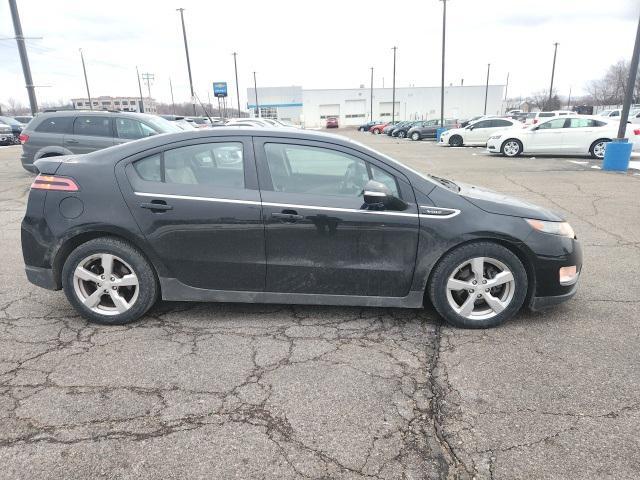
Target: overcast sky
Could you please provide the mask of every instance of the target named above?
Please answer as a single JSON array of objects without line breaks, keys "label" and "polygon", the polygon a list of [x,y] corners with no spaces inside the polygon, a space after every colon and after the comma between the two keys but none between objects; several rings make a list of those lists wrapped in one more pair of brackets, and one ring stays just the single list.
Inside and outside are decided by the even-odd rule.
[{"label": "overcast sky", "polygon": [[[306,88],[348,88],[369,85],[370,67],[375,67],[374,86],[391,86],[393,45],[397,46],[397,86],[437,86],[440,82],[442,2],[435,0],[407,0],[400,2],[369,0],[278,1],[250,0],[222,1],[200,0],[126,1],[18,0],[24,35],[43,38],[28,41],[28,51],[35,85],[51,85],[37,90],[39,102],[86,96],[78,48],[84,51],[92,96],[109,95],[137,95],[135,68],[155,74],[151,96],[163,101],[170,101],[169,78],[171,78],[176,101],[189,101],[189,87],[178,7],[184,7],[194,83],[197,95],[205,102],[212,81],[227,81],[235,105],[233,51],[237,52],[241,100],[246,105],[246,89],[252,81],[252,72],[257,70],[258,86],[300,85]],[[447,10],[447,49],[446,84],[484,84],[487,64],[491,63],[491,83],[503,83],[510,72],[509,96],[522,96],[549,87],[554,42],[559,42],[555,84],[561,94],[584,92],[585,83],[602,75],[609,64],[631,57],[640,8],[639,0],[449,0]],[[13,97],[26,105],[28,101],[15,40],[0,40],[0,103]],[[0,0],[0,38],[14,36],[7,0]]]}]

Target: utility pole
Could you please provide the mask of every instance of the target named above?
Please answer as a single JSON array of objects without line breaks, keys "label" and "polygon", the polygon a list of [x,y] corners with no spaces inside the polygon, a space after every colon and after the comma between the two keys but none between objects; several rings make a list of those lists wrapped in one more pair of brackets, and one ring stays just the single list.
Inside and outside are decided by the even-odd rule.
[{"label": "utility pole", "polygon": [[555,69],[557,50],[557,48],[559,44],[560,43],[556,42],[554,44],[554,52],[552,70],[550,88],[549,98],[549,102],[550,104],[553,93],[553,88]]},{"label": "utility pole", "polygon": [[370,108],[370,121],[372,121],[373,117],[373,82],[374,68],[370,66],[371,74],[370,94],[370,99],[371,103]]},{"label": "utility pole", "polygon": [[443,3],[443,13],[442,36],[442,57],[441,64],[442,62],[441,73],[441,101],[440,124],[441,128],[444,124],[444,99],[445,65],[445,55],[446,33],[446,12],[447,0],[441,0]]},{"label": "utility pole", "polygon": [[393,54],[393,72],[392,93],[392,123],[396,122],[395,121],[395,92],[396,62],[396,54],[397,48],[395,45],[393,48],[392,46]]},{"label": "utility pole", "polygon": [[570,110],[571,106],[571,101],[572,87],[570,86],[568,98],[567,105],[568,109]]},{"label": "utility pole", "polygon": [[22,66],[24,78],[30,104],[31,113],[34,117],[38,110],[37,100],[35,93],[35,88],[32,77],[25,43],[18,10],[16,0],[9,0],[9,5],[11,13],[18,50]]},{"label": "utility pole", "polygon": [[176,114],[174,98],[171,78],[169,78],[170,89],[172,105],[172,110],[174,116]]},{"label": "utility pole", "polygon": [[621,140],[625,138],[626,129],[630,107],[632,101],[636,77],[639,64],[640,50],[640,18],[639,20],[638,27],[630,66],[628,82],[627,81],[625,96],[622,110],[620,120],[617,138]]},{"label": "utility pole", "polygon": [[258,117],[262,116],[260,114],[260,110],[258,100],[257,84],[256,77],[256,73],[255,71],[253,72],[254,82],[255,104],[256,104],[256,116]]},{"label": "utility pole", "polygon": [[486,81],[485,90],[484,113],[482,114],[486,115],[487,108],[488,90],[489,83],[490,67],[491,63],[488,64]]},{"label": "utility pole", "polygon": [[150,82],[154,80],[154,74],[148,73],[143,73],[142,75],[142,79],[147,82],[146,83],[148,88],[148,93],[149,101],[151,100],[150,83]]},{"label": "utility pole", "polygon": [[177,9],[180,13],[183,35],[185,50],[187,65],[190,87],[191,97],[194,115],[195,116],[197,114],[196,109],[195,96],[193,86],[188,46],[186,31],[183,13],[185,8],[179,8]]},{"label": "utility pole", "polygon": [[139,89],[140,102],[139,111],[140,113],[144,113],[144,104],[142,90],[141,86],[140,75],[138,69],[136,65],[136,70],[138,83]]},{"label": "utility pole", "polygon": [[505,91],[502,108],[501,107],[501,112],[504,112],[505,108],[504,108],[507,101],[507,95],[509,83],[509,71],[507,74],[505,87]]},{"label": "utility pole", "polygon": [[89,102],[90,110],[94,107],[93,106],[92,100],[90,94],[89,86],[86,69],[82,48],[79,49],[79,50],[81,58],[84,75],[85,82],[87,94]]},{"label": "utility pole", "polygon": [[238,115],[239,119],[241,117],[240,112],[240,101],[239,86],[238,81],[237,62],[236,58],[238,53],[234,52],[233,51],[234,63],[235,77],[236,89],[237,99]]}]

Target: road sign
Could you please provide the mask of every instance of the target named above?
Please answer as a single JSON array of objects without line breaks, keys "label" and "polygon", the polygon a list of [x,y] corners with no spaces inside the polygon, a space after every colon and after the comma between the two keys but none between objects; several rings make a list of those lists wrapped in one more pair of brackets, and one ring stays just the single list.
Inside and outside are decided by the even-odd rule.
[{"label": "road sign", "polygon": [[227,97],[227,83],[225,82],[214,82],[213,85],[214,96],[217,97]]}]

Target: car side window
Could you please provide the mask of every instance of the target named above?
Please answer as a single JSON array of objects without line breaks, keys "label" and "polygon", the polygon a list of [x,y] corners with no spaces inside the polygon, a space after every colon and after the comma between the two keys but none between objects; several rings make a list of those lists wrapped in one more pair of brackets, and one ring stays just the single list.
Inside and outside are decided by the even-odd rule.
[{"label": "car side window", "polygon": [[550,129],[557,129],[564,128],[565,122],[567,122],[567,119],[562,118],[558,118],[558,119],[551,120],[544,123],[540,124],[538,128],[539,130]]},{"label": "car side window", "polygon": [[71,127],[73,123],[73,117],[52,117],[42,121],[35,129],[36,132],[45,133],[67,133],[71,131]]},{"label": "car side window", "polygon": [[585,118],[569,118],[569,124],[567,128],[586,128],[600,126],[597,124],[604,125],[606,124],[603,122],[598,122],[594,120]]},{"label": "car side window", "polygon": [[147,125],[139,121],[127,118],[115,118],[116,132],[117,138],[128,139],[138,139],[158,134],[155,130]]},{"label": "car side window", "polygon": [[74,123],[73,130],[73,134],[78,135],[112,137],[111,119],[109,117],[101,116],[78,116]]},{"label": "car side window", "polygon": [[499,120],[493,120],[492,122],[492,126],[495,127],[508,127],[513,126],[513,123],[507,120],[503,120],[497,119]]},{"label": "car side window", "polygon": [[492,121],[490,120],[484,120],[486,121],[481,121],[474,124],[473,127],[475,129],[490,128],[492,125]]},{"label": "car side window", "polygon": [[319,195],[357,197],[361,196],[365,185],[372,177],[385,184],[397,195],[398,189],[394,178],[382,170],[368,164],[363,160],[348,154],[326,148],[276,143],[268,143],[264,145],[267,163],[272,180],[274,190],[280,192]]},{"label": "car side window", "polygon": [[242,142],[220,142],[187,146],[173,149],[138,160],[133,163],[133,167],[140,178],[147,181],[160,182],[171,184],[187,184],[194,185],[198,184],[229,188],[244,188],[244,167]]}]

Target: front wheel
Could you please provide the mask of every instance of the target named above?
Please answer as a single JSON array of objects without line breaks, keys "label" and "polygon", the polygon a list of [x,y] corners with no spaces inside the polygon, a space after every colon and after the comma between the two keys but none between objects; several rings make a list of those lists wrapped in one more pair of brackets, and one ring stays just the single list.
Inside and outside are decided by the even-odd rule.
[{"label": "front wheel", "polygon": [[155,303],[158,293],[157,280],[152,266],[138,250],[124,241],[114,238],[103,237],[88,241],[75,249],[65,261],[62,272],[62,282],[64,291],[69,301],[78,312],[91,322],[110,325],[121,325],[137,320]]},{"label": "front wheel", "polygon": [[359,127],[358,131],[363,132],[366,130],[362,127]]},{"label": "front wheel", "polygon": [[593,158],[602,159],[604,158],[605,152],[606,143],[611,142],[611,139],[598,139],[592,144],[589,150],[590,153]]},{"label": "front wheel", "polygon": [[497,326],[514,316],[524,303],[528,287],[528,280],[525,268],[519,258],[507,248],[493,242],[477,242],[460,247],[445,255],[434,269],[428,288],[430,298],[437,312],[450,324],[462,328],[485,328]]},{"label": "front wheel", "polygon": [[523,145],[519,140],[515,139],[507,139],[502,145],[501,150],[502,154],[508,157],[515,157],[521,154],[523,150]]},{"label": "front wheel", "polygon": [[461,147],[463,144],[463,140],[461,136],[459,135],[453,135],[449,140],[449,145],[453,147]]},{"label": "front wheel", "polygon": [[397,137],[400,138],[405,138],[406,134],[404,131],[400,131],[399,133],[398,131]]},{"label": "front wheel", "polygon": [[419,141],[420,139],[420,134],[417,132],[413,132],[411,136],[411,139],[414,141]]}]

